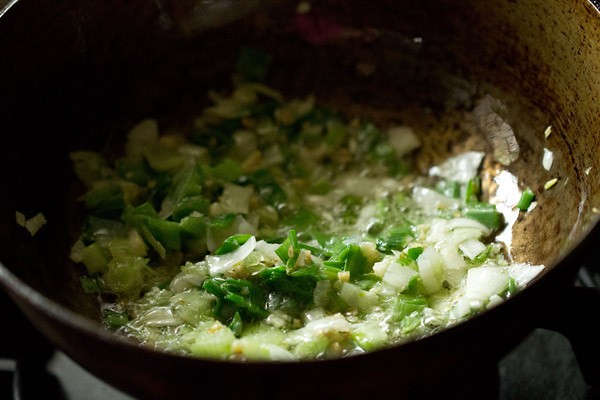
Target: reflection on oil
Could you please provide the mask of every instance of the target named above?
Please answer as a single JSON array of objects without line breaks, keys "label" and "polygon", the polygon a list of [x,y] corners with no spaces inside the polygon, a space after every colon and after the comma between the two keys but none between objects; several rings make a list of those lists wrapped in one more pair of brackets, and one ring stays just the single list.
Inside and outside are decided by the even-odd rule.
[{"label": "reflection on oil", "polygon": [[506,223],[506,227],[496,238],[497,241],[503,243],[506,247],[508,256],[511,257],[512,232],[513,226],[517,219],[519,214],[519,209],[515,207],[519,201],[521,194],[521,190],[519,189],[517,177],[507,171],[502,171],[494,178],[494,182],[497,186],[495,193],[490,199],[491,203],[496,205],[497,210],[503,215]]}]

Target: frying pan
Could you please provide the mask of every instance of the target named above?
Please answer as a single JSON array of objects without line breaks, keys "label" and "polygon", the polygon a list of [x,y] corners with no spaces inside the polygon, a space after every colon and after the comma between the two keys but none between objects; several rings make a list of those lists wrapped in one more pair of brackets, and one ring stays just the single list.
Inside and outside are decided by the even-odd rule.
[{"label": "frying pan", "polygon": [[[600,17],[597,6],[585,0],[403,1],[382,0],[314,1],[310,19],[299,24],[295,2],[273,0],[211,24],[189,22],[183,3],[103,0],[19,0],[0,11],[0,131],[2,135],[0,181],[0,283],[6,293],[43,336],[87,370],[117,388],[138,398],[157,399],[214,394],[247,398],[361,398],[394,394],[414,399],[480,385],[478,371],[492,367],[536,327],[548,327],[565,333],[571,340],[588,383],[598,385],[598,345],[583,353],[579,348],[595,342],[587,323],[599,305],[597,292],[572,285],[579,267],[596,263],[600,201]],[[460,325],[418,341],[343,359],[291,363],[215,361],[167,354],[145,348],[113,334],[100,324],[97,298],[84,294],[78,281],[83,271],[68,260],[69,250],[83,216],[67,152],[86,148],[113,152],[133,122],[151,116],[163,124],[178,123],[205,105],[208,88],[228,86],[232,67],[241,44],[258,46],[274,54],[269,84],[292,96],[310,93],[345,110],[413,125],[425,144],[420,160],[422,168],[447,156],[473,147],[488,150],[489,143],[475,124],[455,122],[475,107],[476,99],[488,94],[502,104],[499,114],[512,128],[520,148],[517,160],[501,167],[518,177],[520,186],[534,188],[539,205],[530,213],[521,215],[512,229],[510,255],[516,260],[544,264],[548,268],[526,289],[499,306]],[[41,211],[48,221],[34,237],[14,221],[17,210],[29,217]],[[552,147],[556,158],[550,173],[540,166],[544,147]],[[544,181],[558,177],[555,187],[545,191]],[[3,336],[14,327],[6,320],[2,325]],[[551,125],[552,135],[543,133]]]}]

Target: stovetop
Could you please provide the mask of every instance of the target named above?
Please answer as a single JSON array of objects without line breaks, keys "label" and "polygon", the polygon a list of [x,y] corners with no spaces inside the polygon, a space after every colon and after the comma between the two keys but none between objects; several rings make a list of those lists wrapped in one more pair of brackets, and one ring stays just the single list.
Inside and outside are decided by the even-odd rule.
[{"label": "stovetop", "polygon": [[[591,388],[585,382],[569,341],[562,335],[553,331],[539,328],[535,330],[521,343],[500,361],[498,367],[498,388],[476,398],[483,400],[528,400],[532,399],[555,400],[600,400],[600,388]],[[27,363],[19,362],[18,367],[15,360],[11,358],[11,352],[4,349],[0,342],[0,399],[27,400],[40,398],[39,393],[43,390],[45,400],[138,400],[118,390],[86,371],[63,353],[50,347],[33,349],[30,353],[39,354],[43,361],[41,367],[35,358],[28,359]],[[576,285],[600,287],[600,273],[581,268]],[[38,333],[32,333],[27,336],[20,335],[21,339],[37,343],[39,338]]]}]

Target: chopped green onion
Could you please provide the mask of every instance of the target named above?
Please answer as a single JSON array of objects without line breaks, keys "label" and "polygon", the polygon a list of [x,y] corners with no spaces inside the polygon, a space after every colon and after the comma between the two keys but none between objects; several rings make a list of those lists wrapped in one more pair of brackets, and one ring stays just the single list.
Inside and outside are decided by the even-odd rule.
[{"label": "chopped green onion", "polygon": [[385,237],[381,237],[377,239],[377,249],[384,253],[388,253],[394,250],[402,250],[406,246],[408,242],[413,236],[413,230],[411,226],[407,226],[403,227],[395,227],[390,230]]},{"label": "chopped green onion", "polygon": [[177,251],[181,251],[181,229],[179,224],[175,222],[153,218],[148,218],[146,221],[146,225],[149,231],[156,240],[158,240],[165,248]]},{"label": "chopped green onion", "polygon": [[269,204],[275,208],[286,201],[286,195],[269,171],[265,169],[259,169],[251,174],[249,177],[250,182],[254,184],[262,198]]},{"label": "chopped green onion", "polygon": [[239,311],[236,311],[232,320],[229,325],[229,327],[236,337],[241,337],[244,325],[243,321],[240,315]]},{"label": "chopped green onion", "polygon": [[523,211],[527,211],[535,197],[535,195],[532,190],[528,187],[523,191],[519,200],[516,206],[519,210]]},{"label": "chopped green onion", "polygon": [[413,247],[407,250],[407,256],[411,259],[416,261],[419,256],[421,255],[424,250],[424,248],[420,246],[416,247]]},{"label": "chopped green onion", "polygon": [[172,214],[172,220],[178,221],[194,212],[197,212],[206,215],[208,212],[210,201],[203,196],[199,195],[197,196],[193,196],[182,199],[175,207]]},{"label": "chopped green onion", "polygon": [[102,289],[102,285],[100,281],[99,281],[97,277],[86,276],[82,276],[81,278],[80,276],[80,282],[85,293],[90,294],[97,294],[101,293]]},{"label": "chopped green onion", "polygon": [[129,322],[129,318],[126,312],[119,312],[107,309],[103,313],[103,319],[105,323],[109,328],[113,329],[117,329],[125,325]]},{"label": "chopped green onion", "polygon": [[465,195],[465,203],[477,203],[481,192],[481,178],[477,177],[469,180],[467,184]]},{"label": "chopped green onion", "polygon": [[219,300],[215,306],[214,311],[215,315],[224,323],[230,323],[234,318],[236,313],[239,313],[242,320],[249,321],[256,319],[264,318],[268,313],[265,307],[266,301],[265,296],[261,289],[249,281],[242,279],[228,279],[215,277],[205,280],[202,286],[206,291],[216,296]]},{"label": "chopped green onion", "polygon": [[[436,186],[436,190],[442,194],[448,197],[455,198],[460,198],[461,191],[461,187],[459,182],[455,181],[448,181],[444,180],[439,182]],[[470,180],[469,184],[472,182]]]},{"label": "chopped green onion", "polygon": [[394,307],[394,317],[398,322],[416,312],[417,313],[422,312],[428,304],[427,298],[419,296],[399,295],[395,302]]},{"label": "chopped green onion", "polygon": [[229,182],[234,182],[238,180],[242,175],[242,170],[240,164],[235,161],[231,159],[226,159],[215,166],[211,170],[211,176],[217,179]]},{"label": "chopped green onion", "polygon": [[473,219],[481,223],[492,230],[499,229],[502,224],[502,220],[501,215],[497,210],[495,205],[487,203],[475,203],[465,207],[463,212],[466,217]]},{"label": "chopped green onion", "polygon": [[207,221],[207,226],[211,228],[222,229],[222,228],[226,228],[232,225],[236,218],[236,214],[227,213],[229,214],[225,214],[214,217],[208,220]]},{"label": "chopped green onion", "polygon": [[229,253],[236,250],[248,240],[252,235],[250,234],[237,234],[226,239],[221,245],[221,246],[214,251],[213,254],[218,255]]},{"label": "chopped green onion", "polygon": [[109,215],[115,212],[120,212],[125,207],[124,193],[121,187],[115,184],[110,184],[110,185],[88,191],[84,197],[84,203],[86,208],[92,213],[98,215]]},{"label": "chopped green onion", "polygon": [[555,178],[548,181],[544,184],[544,189],[548,190],[549,189],[551,188],[557,183],[558,179],[559,178]]},{"label": "chopped green onion", "polygon": [[292,270],[295,265],[301,250],[296,233],[295,229],[290,230],[286,239],[275,251],[281,260],[287,265],[288,269]]},{"label": "chopped green onion", "polygon": [[105,272],[108,270],[108,264],[109,260],[101,246],[96,241],[81,250],[81,254],[82,262],[85,266],[88,273],[91,274]]}]

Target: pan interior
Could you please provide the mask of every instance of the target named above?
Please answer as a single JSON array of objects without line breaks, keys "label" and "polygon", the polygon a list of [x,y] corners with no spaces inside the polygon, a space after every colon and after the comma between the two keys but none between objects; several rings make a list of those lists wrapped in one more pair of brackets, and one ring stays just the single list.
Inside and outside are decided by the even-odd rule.
[{"label": "pan interior", "polygon": [[[597,131],[600,102],[593,102],[594,93],[600,93],[600,84],[592,79],[598,71],[600,49],[570,25],[561,25],[568,35],[549,36],[545,27],[568,19],[561,7],[538,1],[515,4],[494,4],[494,14],[477,2],[423,1],[417,6],[382,0],[374,4],[358,1],[341,9],[336,1],[315,3],[311,11],[320,24],[332,23],[344,33],[328,41],[307,37],[299,24],[296,5],[277,1],[277,7],[258,12],[218,30],[209,30],[195,37],[161,25],[160,12],[154,5],[135,1],[128,5],[93,2],[66,10],[52,9],[50,2],[42,2],[53,22],[32,21],[33,33],[23,38],[18,20],[32,17],[27,4],[16,3],[2,18],[0,30],[2,57],[0,68],[8,83],[0,95],[4,105],[0,129],[6,133],[1,152],[6,167],[0,173],[2,188],[1,262],[30,286],[69,309],[96,319],[100,316],[96,298],[82,293],[79,278],[83,271],[69,260],[69,252],[83,217],[68,155],[70,150],[93,149],[110,153],[120,146],[128,129],[141,118],[153,117],[166,126],[184,124],[207,103],[207,89],[229,87],[232,68],[241,45],[259,46],[273,55],[273,65],[267,83],[290,97],[311,94],[350,115],[365,115],[384,125],[400,123],[412,126],[425,143],[417,164],[424,173],[428,167],[464,150],[493,151],[474,109],[488,96],[493,99],[493,111],[512,128],[520,148],[517,159],[505,166],[490,158],[485,164],[488,188],[493,190],[492,179],[503,169],[517,176],[522,189],[529,186],[537,193],[538,207],[530,214],[520,216],[513,229],[510,253],[516,260],[552,266],[556,259],[584,236],[595,222],[594,205],[600,204],[597,174],[600,162],[593,150],[600,146]],[[49,222],[33,237],[14,222],[16,210],[29,217],[41,211]],[[574,61],[562,56],[572,41],[589,54],[576,73]],[[550,173],[540,165],[544,148],[552,148],[556,157]],[[576,11],[583,18],[593,18],[591,8],[580,3]],[[550,190],[544,190],[544,183],[557,177],[558,183]],[[525,14],[538,21],[536,27],[521,20]],[[591,22],[594,33],[598,38],[598,23]],[[544,133],[550,125],[553,133],[547,138]],[[119,15],[110,12],[117,6]]]}]

